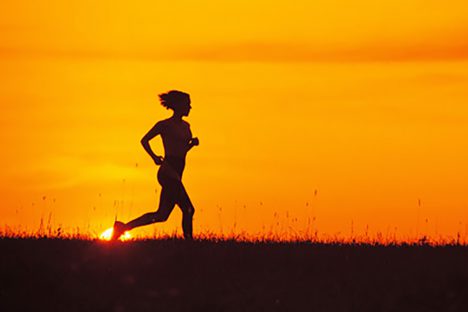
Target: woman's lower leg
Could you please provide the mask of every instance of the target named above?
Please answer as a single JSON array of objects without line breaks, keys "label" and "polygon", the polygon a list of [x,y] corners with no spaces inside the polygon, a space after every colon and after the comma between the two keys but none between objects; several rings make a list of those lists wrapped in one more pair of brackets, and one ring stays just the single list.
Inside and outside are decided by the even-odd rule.
[{"label": "woman's lower leg", "polygon": [[185,212],[183,213],[182,226],[185,240],[186,239],[191,240],[193,237],[192,233],[193,229],[193,213],[186,213]]},{"label": "woman's lower leg", "polygon": [[158,218],[157,212],[153,212],[151,213],[147,213],[131,221],[126,224],[129,228],[130,229],[154,223],[164,221],[160,219],[162,218]]}]

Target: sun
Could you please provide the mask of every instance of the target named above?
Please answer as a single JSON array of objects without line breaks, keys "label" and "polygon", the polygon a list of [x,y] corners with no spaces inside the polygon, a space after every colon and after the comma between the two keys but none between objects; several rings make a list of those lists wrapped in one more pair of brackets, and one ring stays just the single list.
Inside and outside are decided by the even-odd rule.
[{"label": "sun", "polygon": [[[106,241],[110,241],[113,233],[113,228],[109,228],[100,234],[99,239],[102,240]],[[126,241],[131,239],[132,237],[130,233],[128,232],[124,232],[124,234],[118,239],[121,241]]]}]

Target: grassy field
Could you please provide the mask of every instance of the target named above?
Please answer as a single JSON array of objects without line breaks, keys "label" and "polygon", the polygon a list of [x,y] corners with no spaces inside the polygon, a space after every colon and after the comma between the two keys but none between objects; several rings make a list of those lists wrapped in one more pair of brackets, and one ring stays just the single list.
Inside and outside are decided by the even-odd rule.
[{"label": "grassy field", "polygon": [[26,239],[2,238],[0,244],[0,311],[400,311],[468,311],[468,248],[460,246],[383,246],[295,243],[260,243],[204,240],[191,243],[175,239],[109,243],[99,241],[64,239]]}]

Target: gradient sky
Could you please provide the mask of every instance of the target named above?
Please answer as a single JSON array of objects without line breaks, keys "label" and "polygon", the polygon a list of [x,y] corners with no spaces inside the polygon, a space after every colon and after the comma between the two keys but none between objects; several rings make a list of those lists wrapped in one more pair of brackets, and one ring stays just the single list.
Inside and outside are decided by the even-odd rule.
[{"label": "gradient sky", "polygon": [[[190,152],[184,180],[196,207],[195,232],[295,235],[311,235],[317,230],[321,236],[345,236],[381,233],[402,238],[421,236],[467,236],[468,224],[467,200],[468,150],[468,29],[466,1],[393,1],[176,1],[134,1],[131,5],[126,1],[17,1],[3,4],[0,13],[0,102],[0,141],[3,146],[0,207],[3,225],[16,229],[38,230],[41,217],[55,227],[98,233],[112,224],[116,214],[124,221],[156,208],[160,188],[155,179],[156,169],[138,141],[156,121],[170,116],[157,102],[157,94],[175,88],[191,93],[193,110],[188,119],[201,144]],[[176,211],[166,224],[148,227],[139,233],[180,231],[180,211]],[[153,146],[161,154],[161,141],[155,138]]]}]

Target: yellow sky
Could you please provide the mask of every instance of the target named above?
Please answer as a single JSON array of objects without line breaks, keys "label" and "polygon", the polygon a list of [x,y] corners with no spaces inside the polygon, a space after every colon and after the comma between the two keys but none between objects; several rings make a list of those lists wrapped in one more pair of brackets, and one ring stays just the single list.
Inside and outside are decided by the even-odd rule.
[{"label": "yellow sky", "polygon": [[443,2],[430,0],[410,1],[258,1],[224,1],[220,3],[204,0],[195,2],[187,0],[174,2],[158,1],[137,1],[130,5],[124,1],[47,1],[17,1],[4,4],[1,15],[2,50],[6,53],[17,53],[95,57],[114,55],[140,57],[167,57],[186,56],[211,58],[213,53],[227,54],[226,57],[245,57],[252,54],[261,60],[261,55],[273,53],[276,58],[312,58],[317,55],[324,58],[324,53],[330,53],[336,57],[347,58],[351,50],[353,58],[366,56],[371,59],[374,54],[381,57],[415,52],[417,56],[434,54],[439,57],[467,55],[466,2],[461,0]]},{"label": "yellow sky", "polygon": [[[468,147],[463,143],[468,133],[468,41],[467,4],[463,1],[254,1],[184,1],[170,2],[140,1],[130,5],[123,1],[71,1],[63,2],[20,1],[4,4],[0,14],[0,81],[2,162],[0,211],[4,225],[37,229],[40,218],[51,214],[53,224],[98,232],[112,223],[115,213],[124,220],[156,208],[159,188],[155,180],[155,168],[139,144],[140,137],[158,120],[170,114],[157,103],[156,94],[175,88],[191,93],[194,110],[188,120],[202,143],[189,156],[184,180],[197,208],[196,231],[301,234],[316,228],[325,235],[364,233],[367,225],[371,232],[396,233],[402,237],[425,233],[435,236],[466,234],[467,214],[466,184]],[[177,210],[168,223],[146,229],[179,230],[180,214]],[[153,146],[161,153],[161,143],[156,139]]]}]

